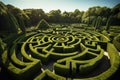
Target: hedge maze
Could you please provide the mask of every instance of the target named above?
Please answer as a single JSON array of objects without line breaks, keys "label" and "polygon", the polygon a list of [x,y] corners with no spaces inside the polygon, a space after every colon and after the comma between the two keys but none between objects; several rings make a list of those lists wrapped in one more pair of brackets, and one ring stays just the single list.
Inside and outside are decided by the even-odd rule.
[{"label": "hedge maze", "polygon": [[55,28],[55,29],[43,31],[38,30],[34,32],[30,32],[25,34],[18,35],[18,38],[15,39],[12,44],[9,48],[5,50],[1,56],[2,56],[2,62],[3,64],[11,75],[16,80],[106,80],[112,77],[112,75],[116,72],[119,67],[119,56],[117,51],[113,44],[111,44],[108,38],[100,33],[88,30],[86,32],[84,29],[80,29],[82,30],[76,28],[72,29],[68,28],[63,29],[61,28]]}]

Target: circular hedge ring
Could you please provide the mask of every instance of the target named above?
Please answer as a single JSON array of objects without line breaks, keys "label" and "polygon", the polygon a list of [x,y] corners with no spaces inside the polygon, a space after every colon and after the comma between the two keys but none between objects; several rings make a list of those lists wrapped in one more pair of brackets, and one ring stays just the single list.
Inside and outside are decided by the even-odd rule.
[{"label": "circular hedge ring", "polygon": [[109,39],[105,36],[97,32],[91,31],[74,30],[72,31],[66,29],[66,30],[59,29],[52,32],[51,31],[46,32],[42,31],[28,33],[21,35],[17,36],[19,37],[13,41],[12,46],[5,50],[2,55],[1,59],[3,64],[11,75],[14,78],[18,80],[69,80],[67,79],[74,80],[104,80],[108,79],[115,73],[119,66],[119,58],[118,53],[116,49],[113,44],[109,43]]}]

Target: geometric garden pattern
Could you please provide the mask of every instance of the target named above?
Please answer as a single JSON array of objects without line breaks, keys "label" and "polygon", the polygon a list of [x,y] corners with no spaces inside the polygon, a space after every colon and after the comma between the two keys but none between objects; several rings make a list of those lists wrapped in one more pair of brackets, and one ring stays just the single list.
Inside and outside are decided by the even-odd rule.
[{"label": "geometric garden pattern", "polygon": [[2,55],[2,60],[4,65],[13,77],[18,80],[105,80],[109,78],[115,73],[119,66],[119,56],[115,47],[110,43],[109,39],[105,36],[97,32],[93,31],[87,31],[75,29],[52,29],[54,30],[42,31],[37,31],[19,35],[17,39],[15,39],[9,49],[4,51]]}]

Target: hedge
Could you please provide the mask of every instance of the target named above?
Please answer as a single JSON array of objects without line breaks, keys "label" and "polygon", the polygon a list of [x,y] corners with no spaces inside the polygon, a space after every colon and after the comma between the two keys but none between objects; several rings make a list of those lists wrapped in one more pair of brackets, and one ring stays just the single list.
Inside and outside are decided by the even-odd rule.
[{"label": "hedge", "polygon": [[112,76],[118,69],[120,64],[120,58],[116,49],[113,44],[109,43],[108,42],[107,50],[110,57],[110,61],[111,67],[109,69],[98,75],[93,77],[80,79],[78,78],[72,79],[75,80],[84,80],[82,79],[87,80],[109,80]]},{"label": "hedge", "polygon": [[[78,29],[76,32],[74,29],[73,33],[65,32],[57,32],[61,34],[52,34],[41,32],[37,32],[22,34],[16,39],[14,40],[8,50],[5,50],[3,54],[1,56],[2,63],[8,71],[15,79],[20,80],[68,80],[106,80],[110,78],[117,70],[119,68],[120,62],[120,58],[116,49],[113,44],[109,43],[109,41],[105,36],[95,32],[91,33],[90,31],[86,32],[81,31],[81,33]],[[108,52],[110,59],[110,65],[107,69],[100,73],[89,77],[87,77],[94,69],[95,71],[97,67],[101,65],[101,60],[103,60],[104,56],[104,51]],[[44,67],[46,70],[46,67],[52,67],[50,66],[54,67],[54,71],[44,70]],[[19,58],[18,54],[19,55],[24,59]],[[54,64],[52,63],[51,65],[51,61],[55,63]],[[65,35],[61,35],[64,34],[65,33]],[[39,71],[39,76],[38,74]]]},{"label": "hedge", "polygon": [[41,72],[43,73],[39,75],[33,80],[65,80],[67,79],[63,77],[56,74],[55,74],[47,69],[43,72]]},{"label": "hedge", "polygon": [[71,74],[70,69],[70,64],[69,60],[65,62],[67,63],[64,65],[58,63],[54,63],[54,67],[55,73],[60,75],[63,76],[67,76],[65,77],[69,76],[70,72]]},{"label": "hedge", "polygon": [[[18,54],[16,51],[19,46],[19,45],[16,44],[18,43],[14,43],[14,47],[13,45],[10,51],[10,52],[6,50],[5,50],[1,56],[3,57],[1,57],[2,59],[2,63],[5,67],[6,69],[7,67],[8,71],[11,75],[12,76],[16,79],[19,80],[23,80],[24,79],[28,80],[33,77],[31,76],[33,75],[37,72],[42,70],[40,70],[41,65],[41,61],[37,59],[35,59],[31,57],[29,57],[25,50],[26,48],[26,43],[23,43],[22,47],[21,48],[21,54],[24,58],[26,60],[24,63],[24,59],[22,62],[20,59],[18,59],[16,55]],[[10,57],[11,58],[8,57],[9,55]]]},{"label": "hedge", "polygon": [[[18,59],[13,57],[12,55],[10,60],[8,57],[8,53],[7,50],[3,52],[5,53],[2,54],[2,63],[4,66],[4,67],[8,69],[8,71],[11,75],[12,76],[16,79],[19,80],[23,80],[24,79],[28,80],[33,77],[31,76],[33,75],[37,72],[40,71],[41,62],[38,60],[34,60],[33,62],[27,63],[19,61]],[[14,59],[13,61],[12,59],[13,59]],[[11,59],[12,61],[11,63]],[[22,69],[21,67],[22,65]],[[16,66],[17,65],[19,66]]]},{"label": "hedge", "polygon": [[118,50],[120,51],[120,34],[118,34],[118,35],[114,37],[113,43],[117,49]]}]

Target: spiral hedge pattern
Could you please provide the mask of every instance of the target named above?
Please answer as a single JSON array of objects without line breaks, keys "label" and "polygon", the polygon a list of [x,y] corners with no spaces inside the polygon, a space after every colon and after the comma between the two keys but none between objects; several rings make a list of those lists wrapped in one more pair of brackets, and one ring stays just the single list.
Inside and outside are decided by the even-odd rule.
[{"label": "spiral hedge pattern", "polygon": [[[113,44],[110,43],[108,38],[105,36],[97,32],[91,31],[87,31],[75,29],[52,29],[54,30],[42,31],[32,32],[24,34],[19,35],[19,37],[13,41],[12,46],[2,54],[2,61],[4,65],[13,77],[18,80],[104,80],[108,79],[115,73],[119,66],[119,56],[117,51]],[[106,52],[108,56],[105,55]]]}]

